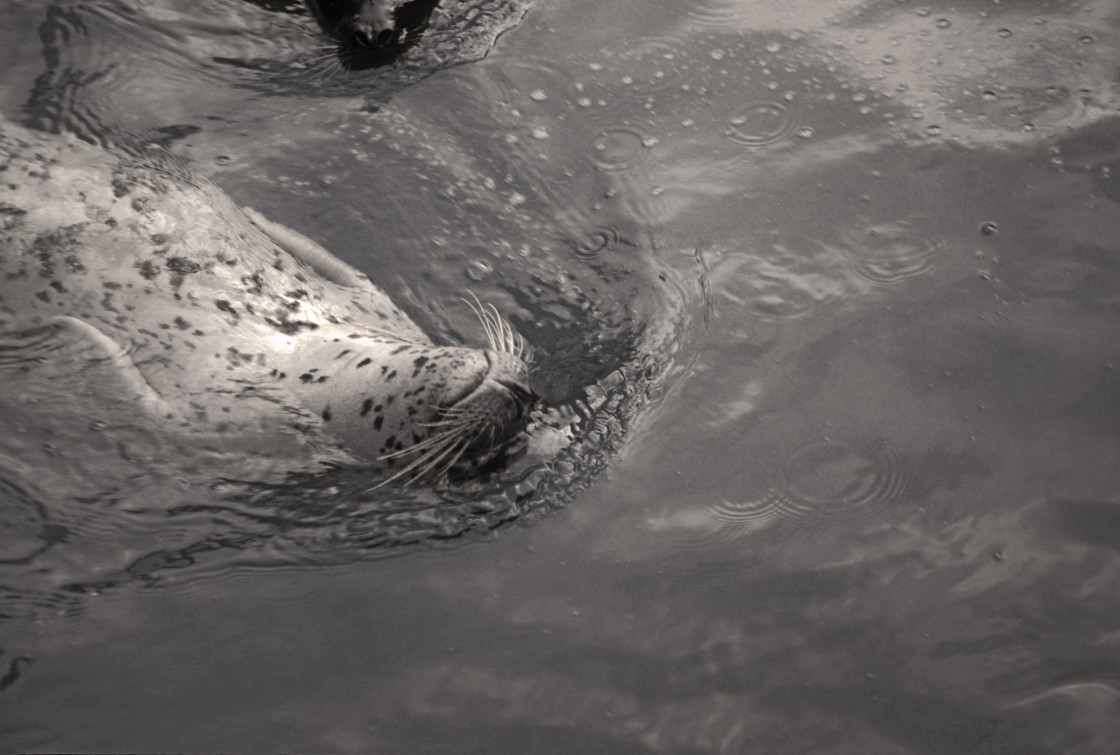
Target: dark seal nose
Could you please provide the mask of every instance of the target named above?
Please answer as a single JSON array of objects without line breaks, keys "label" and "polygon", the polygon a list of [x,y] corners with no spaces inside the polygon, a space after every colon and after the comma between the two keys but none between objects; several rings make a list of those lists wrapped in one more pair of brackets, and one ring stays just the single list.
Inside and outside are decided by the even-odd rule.
[{"label": "dark seal nose", "polygon": [[392,28],[383,28],[379,30],[374,27],[367,27],[365,28],[355,28],[352,33],[350,40],[353,45],[364,48],[381,47],[386,47],[390,45],[395,41],[396,31]]}]

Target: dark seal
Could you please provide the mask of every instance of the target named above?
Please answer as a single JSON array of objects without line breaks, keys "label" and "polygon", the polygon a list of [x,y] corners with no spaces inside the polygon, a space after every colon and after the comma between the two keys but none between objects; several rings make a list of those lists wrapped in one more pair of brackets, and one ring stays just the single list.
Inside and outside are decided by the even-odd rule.
[{"label": "dark seal", "polygon": [[439,0],[307,0],[307,6],[323,31],[337,43],[337,54],[340,62],[348,71],[364,70],[386,65],[394,61],[418,41],[427,27]]}]

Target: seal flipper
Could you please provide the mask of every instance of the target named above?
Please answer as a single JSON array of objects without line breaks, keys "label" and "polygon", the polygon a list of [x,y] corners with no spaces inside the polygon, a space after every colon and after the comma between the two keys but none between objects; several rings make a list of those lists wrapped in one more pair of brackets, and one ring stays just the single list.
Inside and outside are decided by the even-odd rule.
[{"label": "seal flipper", "polygon": [[128,354],[113,340],[96,327],[83,320],[69,316],[59,316],[51,319],[51,323],[77,337],[89,345],[93,346],[111,368],[113,375],[122,382],[118,389],[137,401],[151,417],[159,419],[177,418],[178,414],[149,384]]},{"label": "seal flipper", "polygon": [[343,464],[355,462],[353,457],[338,447],[336,442],[322,434],[314,416],[302,413],[295,408],[296,402],[284,389],[273,387],[265,391],[246,391],[243,396],[285,406],[285,412],[297,420],[299,426],[289,425],[264,429],[242,423],[231,429],[227,420],[223,420],[221,430],[209,423],[190,420],[155,391],[125,350],[97,327],[81,319],[69,316],[57,316],[50,323],[85,347],[83,356],[99,368],[93,380],[84,381],[98,400],[111,399],[139,407],[147,419],[157,424],[172,442],[190,443],[199,449],[222,454],[233,453],[244,456],[258,456],[274,459],[300,453],[300,449],[311,447],[317,458]]},{"label": "seal flipper", "polygon": [[368,277],[336,257],[321,245],[300,233],[279,223],[269,220],[252,208],[246,207],[241,209],[248,219],[278,245],[293,256],[311,267],[324,278],[342,286],[356,288],[373,287]]}]

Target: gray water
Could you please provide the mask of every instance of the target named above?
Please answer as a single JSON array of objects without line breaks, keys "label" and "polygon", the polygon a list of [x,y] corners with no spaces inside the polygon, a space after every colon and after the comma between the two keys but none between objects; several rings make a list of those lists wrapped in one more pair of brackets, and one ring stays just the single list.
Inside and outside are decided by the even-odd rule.
[{"label": "gray water", "polygon": [[6,751],[305,751],[407,753],[1111,753],[1120,739],[1120,352],[1120,13],[1112,2],[654,1],[449,2],[427,40],[397,69],[350,76],[333,69],[310,20],[232,0],[84,4],[30,0],[0,9],[0,103],[7,118],[113,145],[155,142],[240,201],[308,234],[368,274],[430,331],[449,340],[478,338],[461,297],[468,290],[497,305],[536,347],[538,393],[579,420],[551,459],[433,503],[424,491],[369,498],[362,478],[301,479],[275,497],[183,474],[187,460],[152,459],[128,424],[0,399],[0,481],[5,539],[0,601],[0,747]]}]

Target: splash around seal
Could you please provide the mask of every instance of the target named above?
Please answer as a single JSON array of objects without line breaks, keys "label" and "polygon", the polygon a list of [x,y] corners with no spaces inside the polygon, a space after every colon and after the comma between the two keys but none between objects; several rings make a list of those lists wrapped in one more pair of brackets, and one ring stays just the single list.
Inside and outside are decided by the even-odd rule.
[{"label": "splash around seal", "polygon": [[205,445],[255,449],[280,456],[320,449],[343,450],[353,459],[397,470],[391,477],[409,480],[468,463],[475,466],[500,458],[525,427],[532,396],[524,344],[494,311],[482,317],[491,345],[485,350],[436,345],[365,276],[301,234],[234,205],[223,193],[177,168],[121,158],[70,137],[49,136],[0,121],[0,334],[48,328],[55,336],[83,341],[107,371],[89,390],[134,400],[167,431]]}]

